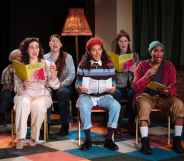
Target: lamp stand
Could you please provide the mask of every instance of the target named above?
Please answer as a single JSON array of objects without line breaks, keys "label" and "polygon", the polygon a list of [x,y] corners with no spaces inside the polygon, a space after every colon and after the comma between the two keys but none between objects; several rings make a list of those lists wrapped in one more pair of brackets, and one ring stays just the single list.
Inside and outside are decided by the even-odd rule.
[{"label": "lamp stand", "polygon": [[78,66],[79,60],[79,51],[78,40],[78,36],[75,36],[75,42],[76,56],[76,62]]}]

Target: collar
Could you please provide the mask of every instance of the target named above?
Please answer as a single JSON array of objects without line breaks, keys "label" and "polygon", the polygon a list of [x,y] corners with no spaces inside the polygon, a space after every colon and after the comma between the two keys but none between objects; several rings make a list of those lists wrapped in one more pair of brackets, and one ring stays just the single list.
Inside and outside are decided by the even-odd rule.
[{"label": "collar", "polygon": [[99,64],[97,65],[102,66],[102,61],[101,60],[97,61],[92,60],[90,61],[91,65],[97,64],[95,65]]},{"label": "collar", "polygon": [[59,55],[54,54],[51,52],[50,52],[48,57],[50,57],[48,58],[54,62],[56,62],[59,56]]}]

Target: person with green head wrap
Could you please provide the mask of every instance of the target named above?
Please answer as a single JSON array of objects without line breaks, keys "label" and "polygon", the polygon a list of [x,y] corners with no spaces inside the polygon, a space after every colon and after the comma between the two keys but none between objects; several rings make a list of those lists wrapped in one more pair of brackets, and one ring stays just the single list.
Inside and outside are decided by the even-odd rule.
[{"label": "person with green head wrap", "polygon": [[[135,97],[138,110],[138,114],[140,129],[142,147],[141,150],[144,154],[151,154],[152,152],[149,142],[148,131],[148,127],[150,118],[150,114],[153,108],[159,108],[163,113],[171,115],[173,119],[174,125],[173,150],[178,153],[184,153],[184,149],[181,144],[181,138],[184,120],[184,106],[183,101],[176,97],[176,71],[175,67],[172,62],[164,58],[165,52],[165,45],[158,41],[152,41],[149,45],[148,50],[151,56],[151,58],[140,62],[137,67],[134,74],[133,87],[136,97]],[[155,89],[151,89],[148,85],[152,81],[162,84],[165,88]]]}]

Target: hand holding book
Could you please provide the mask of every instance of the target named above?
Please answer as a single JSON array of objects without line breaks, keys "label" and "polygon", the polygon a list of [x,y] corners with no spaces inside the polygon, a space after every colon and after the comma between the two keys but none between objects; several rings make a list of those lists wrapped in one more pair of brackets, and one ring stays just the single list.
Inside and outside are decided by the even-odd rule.
[{"label": "hand holding book", "polygon": [[171,85],[166,86],[166,88],[164,88],[159,91],[160,93],[160,95],[169,96],[170,94],[169,90],[172,88],[173,84],[169,84]]},{"label": "hand holding book", "polygon": [[107,88],[105,92],[110,93],[114,93],[116,89],[115,85],[114,87],[113,85],[112,88]]},{"label": "hand holding book", "polygon": [[79,86],[79,90],[78,88],[80,94],[81,93],[87,93],[88,91],[88,89],[87,88],[83,86]]},{"label": "hand holding book", "polygon": [[55,64],[51,64],[49,68],[50,68],[50,75],[52,80],[56,79],[57,78],[57,74],[56,65]]}]

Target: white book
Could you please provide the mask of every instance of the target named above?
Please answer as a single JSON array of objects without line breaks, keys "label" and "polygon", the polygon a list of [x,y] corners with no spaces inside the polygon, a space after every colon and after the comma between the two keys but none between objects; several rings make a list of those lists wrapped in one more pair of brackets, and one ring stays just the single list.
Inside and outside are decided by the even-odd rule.
[{"label": "white book", "polygon": [[85,93],[90,94],[95,94],[99,93],[100,94],[105,92],[109,89],[112,88],[112,78],[111,78],[104,80],[99,80],[93,79],[89,77],[83,77],[82,84],[82,86],[88,89],[89,90]]}]

